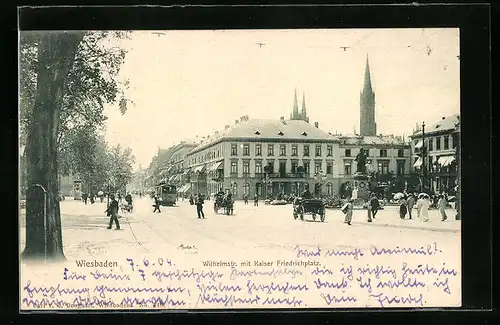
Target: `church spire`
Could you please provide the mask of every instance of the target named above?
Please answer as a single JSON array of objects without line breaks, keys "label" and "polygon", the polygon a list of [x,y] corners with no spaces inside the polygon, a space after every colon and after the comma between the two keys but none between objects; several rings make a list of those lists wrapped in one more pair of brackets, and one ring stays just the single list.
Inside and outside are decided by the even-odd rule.
[{"label": "church spire", "polygon": [[298,119],[299,117],[298,104],[297,97],[297,93],[295,88],[294,101],[293,109],[291,119]]},{"label": "church spire", "polygon": [[376,136],[375,107],[375,95],[372,88],[370,69],[369,64],[368,53],[366,57],[366,62],[364,78],[364,83],[363,88],[360,94],[360,135],[367,136]]},{"label": "church spire", "polygon": [[370,93],[372,92],[372,88],[370,71],[368,55],[367,53],[366,59],[365,74],[364,79],[364,83],[363,92],[366,93]]},{"label": "church spire", "polygon": [[305,98],[305,93],[303,93],[302,106],[301,115],[301,119],[307,122],[308,122],[309,119],[308,118],[306,109]]}]

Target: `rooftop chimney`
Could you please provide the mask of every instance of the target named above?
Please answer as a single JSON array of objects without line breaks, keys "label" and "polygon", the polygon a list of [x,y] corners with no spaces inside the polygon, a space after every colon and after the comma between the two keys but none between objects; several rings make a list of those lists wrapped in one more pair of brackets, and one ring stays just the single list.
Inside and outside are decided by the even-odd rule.
[{"label": "rooftop chimney", "polygon": [[314,126],[317,128],[319,128],[319,122],[314,122]]},{"label": "rooftop chimney", "polygon": [[236,119],[234,122],[236,123],[234,124],[238,124],[239,122],[240,121]]},{"label": "rooftop chimney", "polygon": [[442,119],[443,120],[446,118],[443,116]]},{"label": "rooftop chimney", "polygon": [[225,130],[230,128],[230,125],[225,125]]}]

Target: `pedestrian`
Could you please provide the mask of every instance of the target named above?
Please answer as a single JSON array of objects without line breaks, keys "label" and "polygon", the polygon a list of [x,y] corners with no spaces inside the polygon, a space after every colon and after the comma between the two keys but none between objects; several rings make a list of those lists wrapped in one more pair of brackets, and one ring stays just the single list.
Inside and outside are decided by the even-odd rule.
[{"label": "pedestrian", "polygon": [[255,194],[254,197],[254,206],[258,206],[258,203],[259,199],[257,194]]},{"label": "pedestrian", "polygon": [[244,194],[244,204],[247,205],[248,205],[248,195],[246,194]]},{"label": "pedestrian", "polygon": [[154,206],[154,211],[152,212],[156,212],[161,213],[160,206],[160,202],[156,194],[154,196],[154,203],[153,208]]},{"label": "pedestrian", "polygon": [[447,205],[447,201],[444,195],[440,195],[439,198],[438,205],[438,209],[439,213],[441,216],[441,220],[444,221],[447,219],[447,215],[446,214],[445,209]]},{"label": "pedestrian", "polygon": [[114,221],[116,225],[116,230],[120,230],[120,225],[117,217],[118,211],[118,203],[115,199],[114,195],[110,195],[111,202],[109,206],[106,211],[108,217],[109,216],[110,216],[109,227],[108,225],[107,229],[111,229]]},{"label": "pedestrian", "polygon": [[87,205],[87,201],[88,197],[87,193],[82,193],[82,197],[85,204],[86,205]]},{"label": "pedestrian", "polygon": [[203,211],[203,207],[204,201],[202,196],[200,192],[196,200],[196,203],[198,219],[202,219],[201,218],[205,219],[205,216]]},{"label": "pedestrian", "polygon": [[93,204],[95,203],[94,195],[92,192],[90,195],[90,203]]},{"label": "pedestrian", "polygon": [[342,209],[342,210],[345,214],[345,219],[344,223],[351,225],[353,214],[353,205],[354,199],[350,198],[346,204]]},{"label": "pedestrian", "polygon": [[412,210],[415,203],[415,198],[413,194],[411,192],[408,196],[407,203],[407,207],[409,218],[410,219],[412,219]]},{"label": "pedestrian", "polygon": [[407,212],[407,203],[405,197],[402,197],[400,200],[400,210],[399,208],[400,218],[404,220]]},{"label": "pedestrian", "polygon": [[422,196],[421,202],[420,213],[420,217],[423,222],[425,222],[429,221],[428,212],[430,204],[430,197],[425,195],[426,196]]},{"label": "pedestrian", "polygon": [[371,218],[376,219],[375,218],[375,214],[376,215],[379,209],[380,205],[379,201],[375,193],[372,193],[370,201],[369,201],[371,213],[371,217],[368,221],[371,222]]}]

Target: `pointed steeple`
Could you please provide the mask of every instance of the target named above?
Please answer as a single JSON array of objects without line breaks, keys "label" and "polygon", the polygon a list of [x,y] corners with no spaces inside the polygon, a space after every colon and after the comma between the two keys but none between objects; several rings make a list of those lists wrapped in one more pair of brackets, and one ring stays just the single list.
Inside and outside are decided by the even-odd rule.
[{"label": "pointed steeple", "polygon": [[364,83],[363,92],[366,93],[370,93],[372,92],[372,88],[370,71],[368,55],[367,53],[366,59],[365,74],[364,79]]},{"label": "pointed steeple", "polygon": [[303,93],[302,106],[301,113],[301,117],[303,120],[307,120],[307,116],[305,100],[305,93]]},{"label": "pointed steeple", "polygon": [[297,93],[295,88],[294,100],[294,104],[293,108],[292,115],[291,119],[298,119],[299,117],[298,104],[297,97]]},{"label": "pointed steeple", "polygon": [[368,53],[366,57],[366,62],[364,78],[364,83],[363,88],[360,94],[360,135],[367,136],[376,136],[375,107],[375,94],[372,89],[371,76],[369,64]]}]

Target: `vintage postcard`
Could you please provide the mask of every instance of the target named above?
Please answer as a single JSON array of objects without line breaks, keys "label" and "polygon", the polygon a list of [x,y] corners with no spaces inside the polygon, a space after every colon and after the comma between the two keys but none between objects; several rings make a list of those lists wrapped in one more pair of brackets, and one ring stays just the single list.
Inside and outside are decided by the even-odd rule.
[{"label": "vintage postcard", "polygon": [[20,216],[20,310],[116,310],[330,308],[403,308],[460,307],[462,303],[460,184],[460,45],[458,28],[419,29],[172,30],[128,31],[23,31],[19,33]]}]

